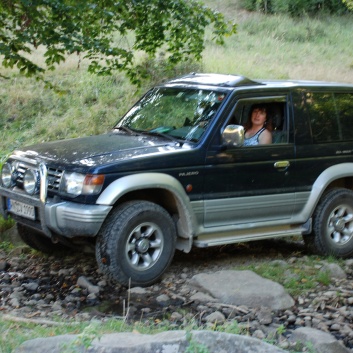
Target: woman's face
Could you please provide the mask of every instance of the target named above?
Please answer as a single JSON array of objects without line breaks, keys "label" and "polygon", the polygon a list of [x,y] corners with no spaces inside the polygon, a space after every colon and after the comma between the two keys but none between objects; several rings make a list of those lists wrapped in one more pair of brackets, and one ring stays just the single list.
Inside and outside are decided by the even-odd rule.
[{"label": "woman's face", "polygon": [[261,108],[256,108],[252,110],[251,120],[253,125],[259,125],[263,126],[266,120],[267,114],[265,109]]}]

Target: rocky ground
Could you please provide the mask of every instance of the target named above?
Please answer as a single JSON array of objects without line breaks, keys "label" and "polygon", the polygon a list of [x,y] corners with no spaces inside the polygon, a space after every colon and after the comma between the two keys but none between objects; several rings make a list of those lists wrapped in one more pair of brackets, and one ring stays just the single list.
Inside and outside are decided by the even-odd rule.
[{"label": "rocky ground", "polygon": [[237,324],[239,331],[258,338],[272,341],[285,349],[289,347],[285,337],[294,329],[300,327],[312,327],[332,334],[348,348],[353,347],[353,285],[352,281],[353,269],[353,260],[346,260],[342,269],[347,278],[334,278],[328,286],[319,285],[304,296],[293,297],[295,304],[290,310],[271,311],[261,308],[239,307],[210,302],[205,298],[195,296],[197,291],[190,286],[189,281],[196,274],[231,269],[236,270],[241,266],[267,261],[268,262],[301,263],[307,254],[301,242],[276,240],[269,241],[204,249],[195,249],[189,254],[177,253],[162,281],[148,288],[136,288],[129,290],[118,285],[107,282],[98,271],[93,254],[74,254],[53,256],[49,257],[25,248],[18,248],[10,254],[0,253],[0,293],[1,297],[0,310],[4,315],[31,320],[53,320],[59,316],[64,320],[88,320],[93,317],[103,319],[113,317],[123,317],[130,322],[143,322],[147,320],[156,324],[163,322],[171,327],[186,328],[192,321],[196,325]]}]

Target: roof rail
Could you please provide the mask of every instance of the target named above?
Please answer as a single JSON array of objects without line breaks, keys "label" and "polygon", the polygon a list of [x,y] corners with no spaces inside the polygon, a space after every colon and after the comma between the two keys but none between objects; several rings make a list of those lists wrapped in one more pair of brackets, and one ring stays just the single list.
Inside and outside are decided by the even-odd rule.
[{"label": "roof rail", "polygon": [[167,83],[176,84],[192,84],[203,85],[216,86],[233,87],[253,85],[263,85],[263,83],[252,80],[246,77],[241,75],[219,74],[195,73],[194,72],[171,80]]}]

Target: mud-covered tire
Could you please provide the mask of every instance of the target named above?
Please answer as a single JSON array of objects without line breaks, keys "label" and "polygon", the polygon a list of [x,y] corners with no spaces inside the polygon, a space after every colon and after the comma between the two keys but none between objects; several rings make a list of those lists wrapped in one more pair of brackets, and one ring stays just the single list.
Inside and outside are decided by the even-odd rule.
[{"label": "mud-covered tire", "polygon": [[170,264],[174,255],[176,240],[176,232],[175,225],[171,217],[166,210],[156,204],[145,201],[131,201],[123,204],[116,208],[107,219],[101,229],[97,237],[96,246],[96,257],[98,265],[100,269],[106,277],[123,285],[140,286],[147,286],[156,282],[163,274]]},{"label": "mud-covered tire", "polygon": [[34,249],[42,252],[48,254],[52,254],[56,252],[61,252],[68,249],[67,247],[61,244],[52,243],[51,239],[43,235],[39,232],[29,227],[22,224],[17,223],[17,230],[20,237],[24,243]]},{"label": "mud-covered tire", "polygon": [[353,255],[353,191],[346,189],[340,188],[338,189],[333,189],[324,194],[315,211],[313,218],[313,230],[312,234],[304,236],[304,241],[310,250],[320,255],[331,255],[337,257],[345,258]]}]

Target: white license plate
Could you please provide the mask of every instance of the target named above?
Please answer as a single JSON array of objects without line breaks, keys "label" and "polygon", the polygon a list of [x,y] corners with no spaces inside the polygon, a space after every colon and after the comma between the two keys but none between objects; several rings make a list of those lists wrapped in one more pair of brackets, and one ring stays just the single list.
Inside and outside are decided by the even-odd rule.
[{"label": "white license plate", "polygon": [[8,199],[7,201],[8,211],[20,216],[34,220],[35,220],[35,207],[18,201]]}]

